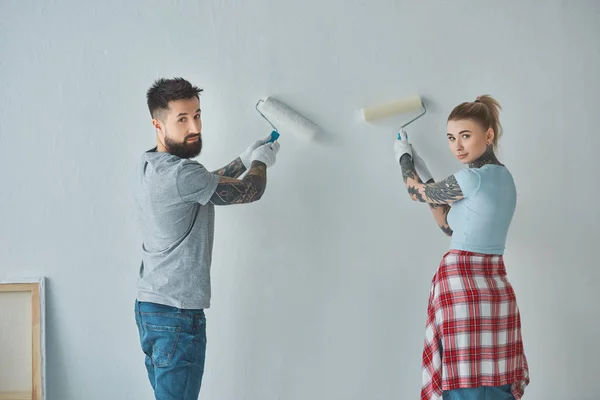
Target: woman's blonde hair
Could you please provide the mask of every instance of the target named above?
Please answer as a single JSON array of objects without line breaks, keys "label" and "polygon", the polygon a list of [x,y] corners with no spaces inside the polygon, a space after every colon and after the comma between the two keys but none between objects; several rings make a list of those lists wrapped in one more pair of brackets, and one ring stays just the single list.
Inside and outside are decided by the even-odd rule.
[{"label": "woman's blonde hair", "polygon": [[488,95],[482,95],[472,102],[464,102],[455,107],[448,117],[448,121],[455,121],[465,119],[471,119],[480,124],[485,131],[492,127],[494,132],[493,145],[494,149],[497,149],[498,141],[502,133],[502,127],[499,120],[499,112],[502,108],[497,100]]}]

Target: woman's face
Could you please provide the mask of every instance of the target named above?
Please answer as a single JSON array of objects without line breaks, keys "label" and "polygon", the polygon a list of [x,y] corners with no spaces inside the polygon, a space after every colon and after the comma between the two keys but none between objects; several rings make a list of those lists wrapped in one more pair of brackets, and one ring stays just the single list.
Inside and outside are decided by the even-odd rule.
[{"label": "woman's face", "polygon": [[449,148],[461,163],[466,164],[470,163],[480,158],[485,152],[489,143],[491,145],[493,138],[493,129],[484,130],[478,123],[470,119],[464,119],[462,120],[452,120],[447,122],[447,133]]}]

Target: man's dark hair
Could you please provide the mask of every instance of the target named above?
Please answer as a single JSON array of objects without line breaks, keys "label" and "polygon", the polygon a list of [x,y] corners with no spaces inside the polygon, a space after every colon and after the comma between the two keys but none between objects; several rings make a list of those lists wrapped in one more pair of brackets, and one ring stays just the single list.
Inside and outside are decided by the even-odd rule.
[{"label": "man's dark hair", "polygon": [[147,104],[152,118],[158,118],[164,122],[165,113],[168,109],[168,104],[170,101],[185,100],[195,97],[199,99],[199,94],[204,90],[195,86],[186,80],[180,77],[175,77],[177,78],[167,79],[163,78],[156,80],[152,86],[147,92]]}]

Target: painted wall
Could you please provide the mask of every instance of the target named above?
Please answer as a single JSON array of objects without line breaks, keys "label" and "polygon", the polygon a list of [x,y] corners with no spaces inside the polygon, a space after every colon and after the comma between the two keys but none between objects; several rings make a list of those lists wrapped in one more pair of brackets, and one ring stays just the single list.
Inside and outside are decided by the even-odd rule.
[{"label": "painted wall", "polygon": [[461,168],[446,148],[445,119],[454,105],[489,92],[505,106],[501,118],[505,131],[499,156],[514,174],[520,199],[507,244],[506,263],[521,306],[525,344],[532,377],[527,400],[597,399],[597,362],[599,358],[600,312],[595,293],[600,277],[596,252],[599,234],[597,213],[600,135],[600,2],[589,0],[536,2],[343,0],[319,1],[108,1],[100,2],[3,0],[0,4],[0,135],[2,148],[0,206],[0,279],[45,275],[47,279],[47,355],[48,399],[151,399],[132,312],[140,249],[130,183],[142,151],[153,146],[154,134],[145,104],[145,91],[157,77],[182,76],[203,87],[204,151],[199,160],[214,170],[231,160],[270,129],[252,107],[261,96],[275,95],[325,128],[328,141],[312,145],[284,135],[277,164],[270,172],[266,196],[257,204],[218,209],[213,270],[213,305],[207,313],[209,344],[202,399],[236,400],[363,399],[418,398],[426,306],[430,280],[448,244],[424,205],[411,202],[402,186],[400,170],[393,158],[393,143],[397,121],[371,126],[361,122],[359,110],[363,106],[416,93],[428,100],[430,113],[411,129],[411,138],[438,180]]}]

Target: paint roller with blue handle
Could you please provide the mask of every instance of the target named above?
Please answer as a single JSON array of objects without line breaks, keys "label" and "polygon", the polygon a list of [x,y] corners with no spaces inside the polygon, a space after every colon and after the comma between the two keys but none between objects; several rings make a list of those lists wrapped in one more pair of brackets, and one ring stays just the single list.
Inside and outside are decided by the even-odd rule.
[{"label": "paint roller with blue handle", "polygon": [[279,139],[281,131],[285,134],[291,133],[301,138],[307,139],[311,139],[317,135],[320,130],[318,126],[280,101],[272,97],[267,97],[263,100],[259,100],[256,104],[255,108],[264,119],[270,124],[273,129],[270,140],[266,143],[271,143]]},{"label": "paint roller with blue handle", "polygon": [[271,132],[271,139],[266,143],[272,143],[276,141],[280,136],[280,134],[275,130]]},{"label": "paint roller with blue handle", "polygon": [[398,135],[398,140],[406,139],[408,139],[405,129],[408,125],[412,123],[424,115],[427,111],[425,105],[420,96],[415,95],[404,99],[368,107],[363,108],[362,111],[363,118],[365,122],[369,122],[390,117],[397,114],[415,111],[419,109],[422,109],[421,113],[400,127]]}]

